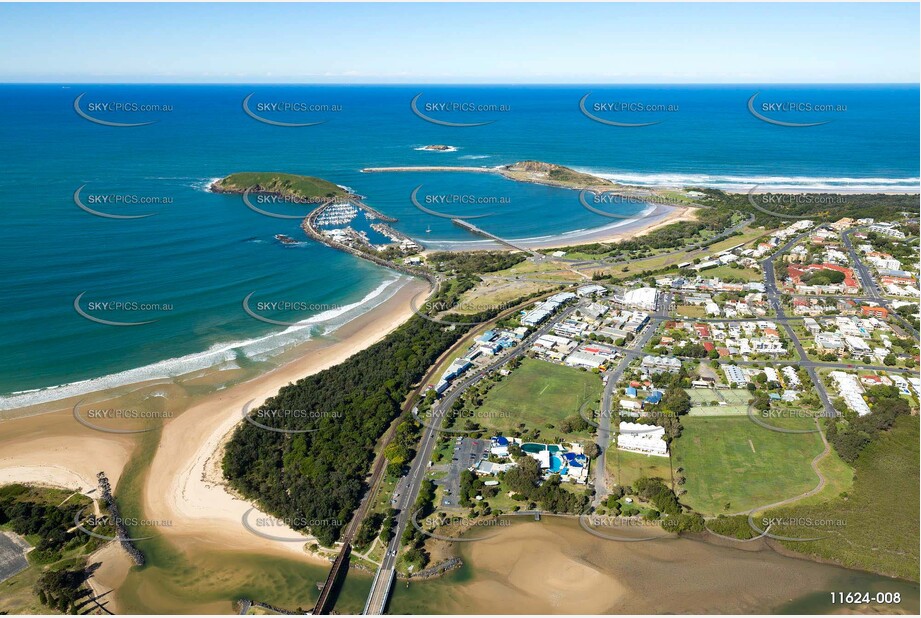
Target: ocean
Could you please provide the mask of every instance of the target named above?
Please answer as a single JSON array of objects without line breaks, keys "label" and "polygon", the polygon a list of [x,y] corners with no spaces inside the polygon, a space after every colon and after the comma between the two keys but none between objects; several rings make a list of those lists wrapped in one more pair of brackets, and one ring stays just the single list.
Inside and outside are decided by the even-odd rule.
[{"label": "ocean", "polygon": [[[631,184],[777,190],[918,191],[918,86],[630,86],[476,86],[16,85],[0,85],[0,182],[8,215],[0,248],[4,286],[0,327],[0,410],[101,388],[220,366],[266,361],[293,344],[327,333],[391,296],[402,282],[395,273],[310,241],[300,232],[298,220],[263,216],[246,207],[239,196],[208,193],[211,180],[238,171],[280,171],[321,177],[359,192],[371,206],[399,219],[393,226],[435,248],[474,239],[447,219],[421,211],[414,202],[445,215],[484,215],[474,223],[505,238],[539,238],[612,223],[580,206],[576,191],[510,182],[496,175],[452,172],[361,173],[366,166],[494,166],[529,159],[552,162]],[[259,202],[262,209],[289,215],[305,212],[302,206]],[[615,206],[622,217],[643,216],[647,205],[631,202]],[[246,296],[255,312],[282,325],[257,320],[242,308]],[[453,146],[451,152],[421,150],[432,143]],[[289,235],[299,242],[285,246],[274,235]],[[97,320],[137,325],[114,326]]]}]

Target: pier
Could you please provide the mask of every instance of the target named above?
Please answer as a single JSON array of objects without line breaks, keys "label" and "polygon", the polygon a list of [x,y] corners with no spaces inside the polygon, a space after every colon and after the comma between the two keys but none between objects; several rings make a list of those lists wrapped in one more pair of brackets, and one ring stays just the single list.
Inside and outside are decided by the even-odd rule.
[{"label": "pier", "polygon": [[515,250],[527,253],[539,260],[547,259],[547,256],[523,246],[515,244],[513,242],[503,239],[461,219],[451,219],[452,223],[477,235],[485,237]]},{"label": "pier", "polygon": [[334,593],[348,570],[349,559],[351,552],[350,533],[349,540],[345,541],[331,568],[325,583],[312,612],[313,615],[318,615],[329,614],[333,606],[335,599]]}]

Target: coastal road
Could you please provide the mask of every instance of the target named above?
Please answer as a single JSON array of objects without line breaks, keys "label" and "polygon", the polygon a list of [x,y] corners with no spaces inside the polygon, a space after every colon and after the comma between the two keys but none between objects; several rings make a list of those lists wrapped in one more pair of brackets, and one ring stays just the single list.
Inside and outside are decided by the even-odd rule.
[{"label": "coastal road", "polygon": [[477,383],[490,373],[498,369],[511,360],[524,354],[534,340],[549,332],[555,324],[564,319],[576,308],[568,307],[526,338],[508,353],[503,355],[484,367],[479,369],[453,387],[442,400],[433,406],[432,415],[427,419],[419,449],[411,464],[406,477],[406,484],[399,484],[407,488],[391,502],[399,512],[396,518],[394,536],[386,547],[386,552],[373,582],[363,614],[380,615],[384,613],[395,574],[395,568],[403,534],[413,513],[415,504],[439,434],[439,428],[446,412],[466,389]]}]

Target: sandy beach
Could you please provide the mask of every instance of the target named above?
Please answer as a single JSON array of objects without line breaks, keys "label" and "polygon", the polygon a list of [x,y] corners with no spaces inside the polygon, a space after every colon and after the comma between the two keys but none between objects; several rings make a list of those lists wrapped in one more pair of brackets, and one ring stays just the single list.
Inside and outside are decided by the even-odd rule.
[{"label": "sandy beach", "polygon": [[[324,561],[305,552],[304,544],[311,540],[280,524],[272,526],[271,534],[301,541],[274,541],[248,532],[241,521],[253,505],[226,491],[220,471],[221,447],[241,420],[243,405],[257,406],[283,386],[337,364],[383,338],[412,315],[411,298],[429,293],[429,285],[412,279],[387,301],[339,328],[327,339],[307,342],[297,350],[296,358],[272,371],[226,389],[203,396],[166,422],[152,460],[146,470],[142,497],[144,519],[165,523],[156,528],[157,535],[174,542],[190,555],[197,546],[286,556],[321,565]],[[115,487],[138,444],[138,434],[115,434],[96,431],[74,421],[69,402],[59,402],[56,411],[4,420],[0,425],[0,485],[19,482],[75,489],[85,493],[96,489],[96,473],[104,470]],[[100,594],[119,585],[132,563],[118,546],[112,543],[93,555],[103,565],[94,576],[93,588]],[[247,522],[266,515],[257,509],[249,513]],[[102,401],[112,396],[100,393],[94,396]]]},{"label": "sandy beach", "polygon": [[[692,221],[696,219],[696,208],[689,206],[667,205],[656,204],[650,206],[650,210],[644,215],[629,219],[613,219],[610,223],[594,228],[574,231],[552,236],[519,239],[509,238],[508,240],[521,247],[532,249],[542,249],[559,248],[592,243],[610,243],[645,235],[656,229],[681,221]],[[429,241],[426,246],[430,250],[468,251],[500,249],[509,249],[491,239],[462,241]]]},{"label": "sandy beach", "polygon": [[[153,519],[173,521],[173,525],[163,531],[164,536],[182,538],[184,548],[197,543],[243,550],[278,551],[306,557],[302,542],[273,541],[247,532],[240,521],[252,505],[228,492],[223,484],[220,470],[221,446],[230,436],[233,429],[241,420],[243,406],[250,402],[254,408],[273,395],[283,386],[337,364],[364,348],[378,341],[411,316],[410,298],[429,289],[426,284],[413,280],[380,307],[343,326],[337,334],[340,341],[312,351],[274,371],[206,398],[165,427],[156,453],[150,466],[144,494],[145,515]],[[295,538],[299,535],[286,526],[272,526],[271,535]],[[248,522],[266,515],[257,510],[250,514]]]},{"label": "sandy beach", "polygon": [[561,235],[550,240],[532,245],[527,245],[533,248],[554,248],[570,246],[577,244],[602,243],[610,243],[646,235],[659,228],[681,221],[691,221],[696,220],[696,208],[689,206],[665,205],[655,205],[653,211],[640,218],[616,222],[607,226]]}]

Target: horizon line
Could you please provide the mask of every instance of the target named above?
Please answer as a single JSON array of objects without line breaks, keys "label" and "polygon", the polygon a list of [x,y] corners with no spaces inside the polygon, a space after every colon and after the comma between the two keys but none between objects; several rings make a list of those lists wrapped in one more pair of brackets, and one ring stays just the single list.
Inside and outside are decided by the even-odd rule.
[{"label": "horizon line", "polygon": [[413,81],[395,82],[353,81],[210,81],[71,81],[58,80],[40,81],[8,81],[0,80],[0,85],[174,85],[209,85],[244,86],[248,85],[307,86],[392,86],[396,87],[409,86],[596,86],[600,87],[611,86],[824,86],[916,86],[921,88],[921,81],[855,82],[810,81],[776,82],[772,81],[708,82],[659,81],[641,82],[539,82],[490,81],[486,82],[419,82]]}]

